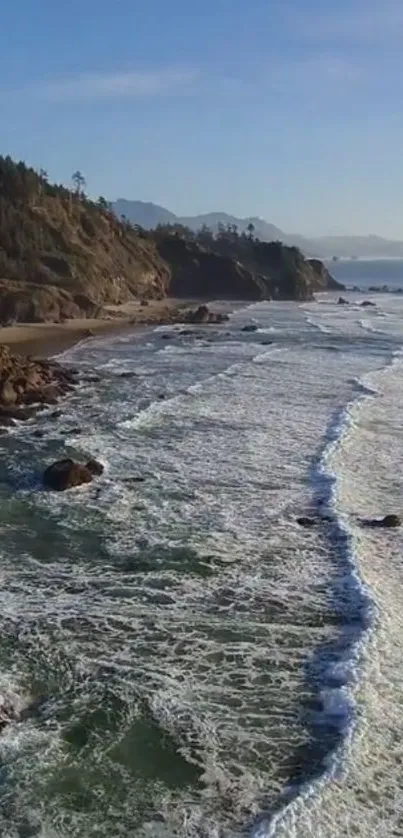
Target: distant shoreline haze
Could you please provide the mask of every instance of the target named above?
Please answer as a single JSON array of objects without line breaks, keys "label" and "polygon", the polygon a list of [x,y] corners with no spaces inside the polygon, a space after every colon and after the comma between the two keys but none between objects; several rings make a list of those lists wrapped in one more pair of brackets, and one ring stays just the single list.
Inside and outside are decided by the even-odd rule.
[{"label": "distant shoreline haze", "polygon": [[298,246],[307,256],[330,260],[334,257],[338,259],[403,259],[403,241],[389,240],[375,235],[361,236],[330,236],[308,237],[283,231],[275,225],[257,217],[240,218],[224,212],[213,212],[192,216],[179,216],[160,205],[148,202],[120,198],[113,203],[113,208],[118,216],[124,215],[128,220],[147,229],[151,229],[161,224],[179,223],[196,231],[205,225],[215,232],[220,224],[236,226],[240,232],[247,229],[249,225],[253,224],[255,236],[264,241],[282,240],[285,244]]}]

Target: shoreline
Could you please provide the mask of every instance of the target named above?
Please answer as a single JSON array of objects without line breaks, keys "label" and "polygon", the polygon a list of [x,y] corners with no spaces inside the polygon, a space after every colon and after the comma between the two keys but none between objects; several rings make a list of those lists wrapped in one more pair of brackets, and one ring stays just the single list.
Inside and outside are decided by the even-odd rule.
[{"label": "shoreline", "polygon": [[56,356],[69,349],[82,340],[103,335],[111,335],[144,327],[177,322],[176,318],[181,310],[188,307],[188,301],[169,299],[150,301],[147,306],[132,302],[119,306],[105,307],[105,317],[93,319],[80,319],[70,320],[64,323],[20,323],[0,328],[0,344],[7,346],[11,351],[38,359],[44,359]]}]

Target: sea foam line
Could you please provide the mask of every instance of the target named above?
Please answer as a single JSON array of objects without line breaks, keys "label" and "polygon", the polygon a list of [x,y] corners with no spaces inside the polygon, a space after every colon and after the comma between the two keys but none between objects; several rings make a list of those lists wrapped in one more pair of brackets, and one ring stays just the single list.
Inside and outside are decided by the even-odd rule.
[{"label": "sea foam line", "polygon": [[[337,511],[337,474],[332,468],[332,460],[349,432],[354,420],[353,413],[359,404],[379,396],[379,390],[365,381],[374,372],[385,373],[401,359],[403,348],[393,352],[385,366],[353,380],[359,395],[336,413],[328,426],[323,445],[312,465],[311,478],[315,495],[320,506],[330,517],[329,535],[348,574],[339,573],[338,580],[344,585],[348,584],[350,593],[354,595],[360,618],[352,627],[350,623],[343,627],[337,641],[342,652],[336,661],[326,666],[326,657],[316,659],[316,667],[322,671],[322,687],[319,692],[323,708],[323,716],[339,720],[339,731],[342,741],[325,757],[323,774],[313,780],[307,780],[285,790],[283,807],[271,816],[263,815],[248,831],[252,838],[276,838],[279,830],[289,838],[298,836],[298,815],[310,799],[318,795],[329,782],[344,772],[347,758],[357,726],[356,695],[360,682],[360,670],[364,651],[371,639],[375,628],[376,605],[371,592],[362,579],[358,570],[354,540],[346,515]],[[337,583],[331,594],[337,592]],[[337,688],[328,685],[337,682]]]}]

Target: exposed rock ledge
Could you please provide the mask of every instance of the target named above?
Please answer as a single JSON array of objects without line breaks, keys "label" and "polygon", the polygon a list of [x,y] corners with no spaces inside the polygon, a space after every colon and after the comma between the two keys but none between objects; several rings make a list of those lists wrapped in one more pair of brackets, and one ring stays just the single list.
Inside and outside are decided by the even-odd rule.
[{"label": "exposed rock ledge", "polygon": [[0,345],[0,426],[12,425],[16,419],[23,420],[30,419],[41,406],[55,404],[60,397],[72,389],[76,380],[74,371],[61,367],[57,362],[45,360],[38,361],[31,358],[12,354],[7,347]]}]

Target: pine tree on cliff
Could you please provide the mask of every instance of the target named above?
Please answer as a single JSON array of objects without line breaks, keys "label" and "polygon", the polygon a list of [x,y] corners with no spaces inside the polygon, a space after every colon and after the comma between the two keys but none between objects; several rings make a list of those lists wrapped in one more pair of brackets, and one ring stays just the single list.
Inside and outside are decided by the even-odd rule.
[{"label": "pine tree on cliff", "polygon": [[83,198],[86,186],[86,180],[83,174],[78,170],[72,174],[72,180],[76,195]]}]

